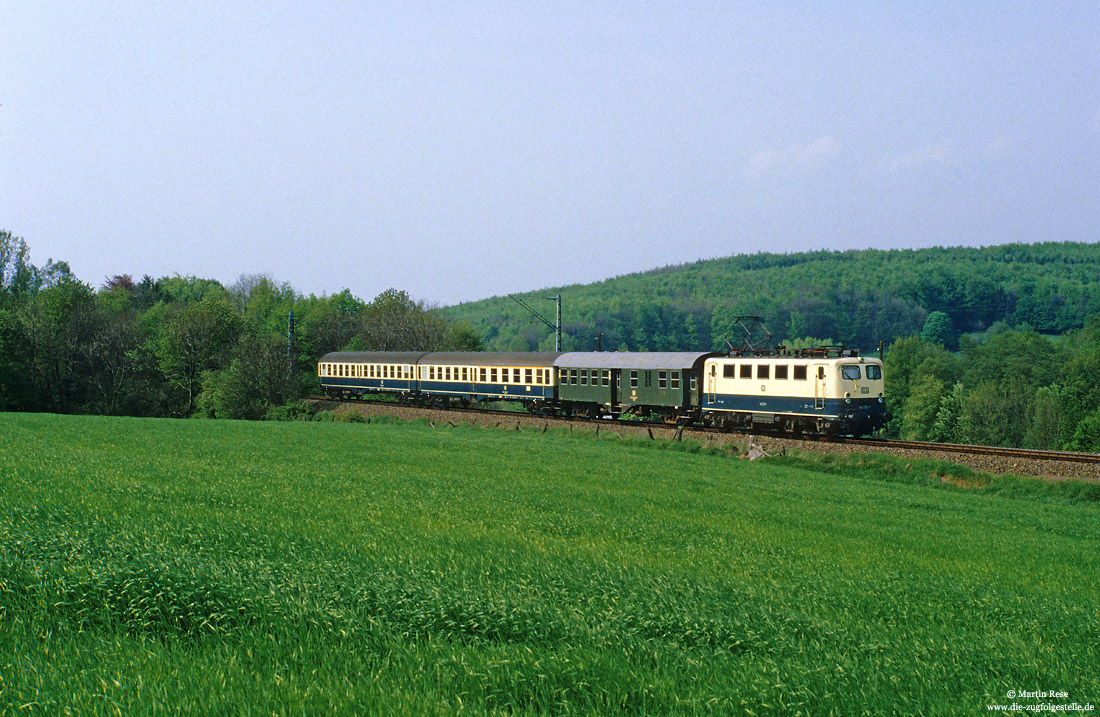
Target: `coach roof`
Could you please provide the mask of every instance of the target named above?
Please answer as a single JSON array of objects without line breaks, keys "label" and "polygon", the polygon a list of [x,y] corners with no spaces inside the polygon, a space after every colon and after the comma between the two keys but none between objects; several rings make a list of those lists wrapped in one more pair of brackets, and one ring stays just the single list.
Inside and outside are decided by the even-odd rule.
[{"label": "coach roof", "polygon": [[723,355],[715,352],[661,352],[639,353],[617,352],[573,352],[560,355],[553,364],[559,368],[635,369],[669,369],[676,370],[693,368],[699,360],[710,357]]},{"label": "coach roof", "polygon": [[415,364],[426,352],[372,352],[350,351],[338,351],[329,353],[321,357],[320,362],[325,363],[388,364]]},{"label": "coach roof", "polygon": [[422,365],[466,365],[489,366],[525,367],[553,367],[555,359],[561,354],[554,352],[436,352],[422,355],[418,363]]}]

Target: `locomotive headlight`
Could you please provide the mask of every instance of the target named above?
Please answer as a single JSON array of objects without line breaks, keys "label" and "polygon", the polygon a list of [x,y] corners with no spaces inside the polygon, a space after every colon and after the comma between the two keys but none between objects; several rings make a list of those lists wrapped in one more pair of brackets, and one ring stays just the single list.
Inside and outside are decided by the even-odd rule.
[{"label": "locomotive headlight", "polygon": [[880,403],[884,403],[884,398],[880,396],[878,399],[879,404]]},{"label": "locomotive headlight", "polygon": [[846,404],[850,404],[851,402],[851,398],[846,396],[845,401]]}]

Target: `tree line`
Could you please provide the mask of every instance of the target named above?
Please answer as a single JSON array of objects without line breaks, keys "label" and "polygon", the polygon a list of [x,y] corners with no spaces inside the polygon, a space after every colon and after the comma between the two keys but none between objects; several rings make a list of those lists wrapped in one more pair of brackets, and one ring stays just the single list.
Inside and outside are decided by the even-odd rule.
[{"label": "tree line", "polygon": [[998,323],[982,334],[962,337],[957,351],[952,351],[931,332],[896,340],[889,348],[885,362],[886,391],[891,418],[887,434],[904,439],[1055,450],[1100,451],[1100,316],[1092,316],[1082,329],[1053,337],[1040,334],[1027,326],[1012,327]]},{"label": "tree line", "polygon": [[[26,241],[0,230],[0,410],[147,416],[260,418],[303,395],[317,392],[316,365],[319,357],[333,350],[478,350],[483,347],[470,328],[409,297],[407,293],[391,288],[367,303],[346,290],[330,296],[304,296],[264,275],[245,275],[228,288],[211,279],[177,276],[134,280],[128,275],[116,275],[96,289],[76,278],[64,261],[50,261],[43,268],[31,265]],[[290,346],[288,317],[295,314],[294,344]]]}]

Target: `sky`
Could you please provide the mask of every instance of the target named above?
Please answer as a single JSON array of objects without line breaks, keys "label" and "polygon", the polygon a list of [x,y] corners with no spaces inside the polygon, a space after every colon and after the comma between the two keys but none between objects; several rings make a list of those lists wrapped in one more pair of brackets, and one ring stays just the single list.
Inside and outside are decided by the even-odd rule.
[{"label": "sky", "polygon": [[78,278],[99,287],[112,275],[199,276],[231,285],[243,275],[264,274],[305,294],[330,295],[346,288],[366,301],[391,286],[433,306],[603,279],[647,269],[742,253],[1100,240],[1100,4],[1094,0],[974,2],[516,2],[218,1],[0,0],[0,227],[27,241],[34,264],[65,260]]}]

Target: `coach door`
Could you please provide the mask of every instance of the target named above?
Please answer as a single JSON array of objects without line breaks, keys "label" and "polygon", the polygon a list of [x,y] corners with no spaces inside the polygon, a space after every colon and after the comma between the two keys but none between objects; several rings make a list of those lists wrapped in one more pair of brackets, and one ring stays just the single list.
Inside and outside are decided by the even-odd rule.
[{"label": "coach door", "polygon": [[825,409],[826,387],[826,365],[822,364],[814,365],[815,404],[814,409]]}]

